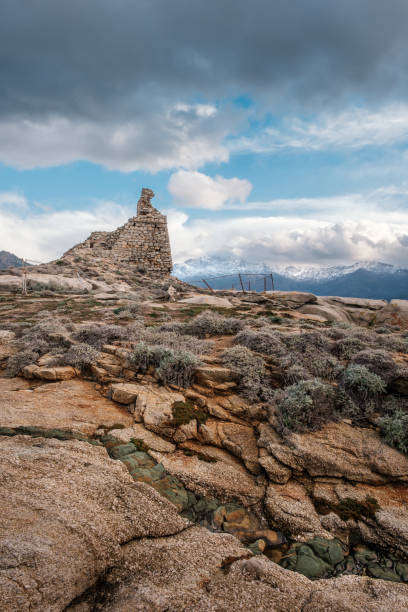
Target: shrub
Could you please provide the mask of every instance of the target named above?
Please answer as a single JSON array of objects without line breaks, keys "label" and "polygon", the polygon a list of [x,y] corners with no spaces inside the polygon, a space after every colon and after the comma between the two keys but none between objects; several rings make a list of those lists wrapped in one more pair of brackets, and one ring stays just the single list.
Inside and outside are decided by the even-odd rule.
[{"label": "shrub", "polygon": [[351,336],[337,341],[334,348],[334,351],[338,358],[348,360],[352,358],[356,354],[365,348],[365,346],[361,339]]},{"label": "shrub", "polygon": [[242,329],[244,324],[241,320],[231,317],[224,317],[209,310],[206,310],[198,315],[184,326],[184,333],[201,338],[217,335],[232,335],[237,333]]},{"label": "shrub", "polygon": [[99,353],[96,349],[89,345],[84,343],[80,343],[72,346],[69,349],[61,358],[61,363],[66,365],[70,365],[76,368],[80,369],[88,367],[96,362],[99,357]]},{"label": "shrub", "polygon": [[325,351],[330,345],[330,343],[324,335],[318,331],[312,331],[298,334],[292,334],[282,337],[289,349],[297,352],[304,353],[308,350],[313,349],[317,349]]},{"label": "shrub", "polygon": [[406,353],[408,352],[408,340],[400,337],[401,336],[394,336],[390,335],[388,336],[383,336],[377,339],[380,341],[381,345],[390,350],[390,351]]},{"label": "shrub", "polygon": [[335,327],[330,328],[326,331],[326,335],[330,338],[334,340],[341,340],[349,336],[349,332],[342,328],[337,326]]},{"label": "shrub", "polygon": [[41,355],[49,352],[52,348],[61,347],[66,347],[70,346],[71,342],[68,337],[68,331],[61,321],[48,316],[48,319],[42,320],[23,332],[17,343],[23,350],[38,353]]},{"label": "shrub", "polygon": [[383,326],[375,328],[375,333],[380,334],[388,334],[390,333],[390,329],[388,327]]},{"label": "shrub", "polygon": [[224,364],[240,376],[240,390],[244,396],[251,401],[269,401],[271,398],[271,390],[267,381],[266,365],[263,359],[253,353],[247,348],[243,346],[236,346],[225,350],[221,355]]},{"label": "shrub", "polygon": [[288,387],[277,395],[278,418],[281,431],[288,430],[302,432],[319,430],[326,422],[337,420],[340,416],[337,409],[336,392],[332,386],[315,378],[312,380],[301,381]]},{"label": "shrub", "polygon": [[386,387],[384,381],[376,374],[371,372],[364,365],[352,364],[347,367],[344,373],[343,380],[343,384],[346,391],[354,400],[365,402],[369,402],[376,399],[385,392]]},{"label": "shrub", "polygon": [[285,370],[284,375],[285,380],[289,385],[293,384],[302,380],[306,380],[312,377],[310,373],[306,368],[299,364],[293,364]]},{"label": "shrub", "polygon": [[108,344],[115,340],[125,339],[128,335],[128,332],[126,328],[116,325],[105,325],[99,326],[95,324],[90,324],[82,326],[74,335],[74,338],[79,342],[88,344],[98,349],[102,347],[104,344]]},{"label": "shrub", "polygon": [[26,351],[21,351],[13,356],[9,357],[6,370],[6,375],[9,377],[13,377],[18,375],[24,367],[31,364],[36,362],[40,356],[39,353],[35,352],[31,350],[24,350]]},{"label": "shrub", "polygon": [[170,350],[160,361],[159,366],[156,371],[160,379],[165,385],[170,384],[185,388],[191,386],[196,368],[198,367],[200,363],[196,356],[186,351],[180,351],[173,354]]},{"label": "shrub", "polygon": [[372,349],[370,350],[363,350],[356,354],[352,359],[353,363],[365,366],[373,373],[379,375],[386,383],[396,377],[398,369],[389,352],[379,349]]},{"label": "shrub", "polygon": [[381,433],[386,443],[400,451],[408,455],[408,413],[398,408],[395,411],[381,418],[379,422]]},{"label": "shrub", "polygon": [[283,355],[287,350],[281,339],[280,335],[267,328],[263,328],[258,331],[254,331],[248,328],[246,328],[238,333],[234,340],[234,343],[244,346],[254,351],[268,355]]},{"label": "shrub", "polygon": [[308,347],[303,354],[303,362],[305,366],[313,376],[316,376],[323,379],[334,380],[340,376],[344,369],[341,363],[336,358],[324,351],[318,349],[318,348]]},{"label": "shrub", "polygon": [[133,352],[130,357],[130,361],[137,371],[146,372],[148,368],[153,362],[153,352],[150,346],[149,346],[143,342],[139,342],[136,346]]},{"label": "shrub", "polygon": [[155,328],[145,328],[143,335],[144,341],[150,345],[159,344],[163,345],[175,351],[185,350],[198,355],[207,353],[211,351],[214,345],[214,342],[209,340],[201,340],[189,335],[180,335],[179,333],[172,331],[165,331]]}]

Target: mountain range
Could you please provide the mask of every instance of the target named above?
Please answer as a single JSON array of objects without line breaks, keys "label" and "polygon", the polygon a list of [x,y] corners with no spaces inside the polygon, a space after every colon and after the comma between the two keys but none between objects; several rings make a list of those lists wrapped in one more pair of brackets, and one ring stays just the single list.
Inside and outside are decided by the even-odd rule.
[{"label": "mountain range", "polygon": [[0,269],[6,269],[10,267],[21,267],[23,264],[23,260],[19,258],[15,255],[9,252],[3,250],[1,251],[0,252]]},{"label": "mountain range", "polygon": [[[408,299],[408,269],[380,262],[364,261],[342,266],[304,266],[288,265],[270,266],[261,262],[254,263],[234,258],[205,256],[197,259],[190,259],[180,264],[175,264],[172,274],[181,279],[204,287],[203,278],[215,289],[241,288],[241,279],[245,288],[260,291],[274,289],[286,291],[302,291],[311,292],[317,295],[332,295],[348,297],[360,297],[376,299]],[[273,274],[273,288],[271,278],[269,274]]]}]

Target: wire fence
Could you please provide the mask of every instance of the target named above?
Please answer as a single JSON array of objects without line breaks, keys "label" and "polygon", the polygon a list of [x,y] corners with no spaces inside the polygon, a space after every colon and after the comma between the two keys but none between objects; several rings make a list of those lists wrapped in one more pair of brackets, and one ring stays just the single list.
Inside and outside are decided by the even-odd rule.
[{"label": "wire fence", "polygon": [[250,291],[263,292],[276,290],[274,278],[272,273],[243,273],[237,272],[231,274],[208,277],[197,279],[189,279],[190,283],[202,288],[209,289],[210,291],[226,289],[230,289],[245,292]]}]

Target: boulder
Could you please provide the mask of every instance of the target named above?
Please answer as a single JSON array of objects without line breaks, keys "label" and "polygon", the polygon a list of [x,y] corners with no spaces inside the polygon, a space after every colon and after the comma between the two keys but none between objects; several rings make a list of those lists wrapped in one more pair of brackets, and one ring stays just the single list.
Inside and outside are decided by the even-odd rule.
[{"label": "boulder", "polygon": [[137,394],[135,409],[135,420],[143,423],[147,429],[156,433],[171,437],[175,432],[176,427],[173,424],[173,415],[172,408],[174,403],[179,401],[184,402],[184,395],[167,389],[163,387],[148,385],[133,385]]},{"label": "boulder", "polygon": [[89,293],[92,289],[92,284],[91,282],[79,277],[68,277],[58,274],[42,274],[31,272],[27,273],[27,285],[29,290],[44,289],[53,290],[62,292],[83,293]]},{"label": "boulder", "polygon": [[2,518],[0,529],[0,597],[2,608],[8,612],[39,611],[59,612],[90,587],[115,563],[120,563],[122,558],[121,545],[135,538],[164,536],[181,532],[188,523],[178,515],[173,506],[147,485],[133,482],[122,463],[110,460],[104,448],[77,441],[62,442],[48,439],[17,436],[0,439],[0,510]]},{"label": "boulder", "polygon": [[309,315],[317,315],[320,320],[326,321],[330,321],[351,322],[352,320],[351,316],[348,313],[345,308],[338,307],[334,305],[326,304],[320,297],[317,304],[309,304],[305,305],[298,309],[298,312]]},{"label": "boulder", "polygon": [[149,452],[157,461],[162,463],[167,472],[175,476],[190,490],[198,494],[219,499],[223,502],[238,501],[246,506],[254,504],[262,498],[264,493],[264,487],[257,484],[256,480],[250,475],[240,462],[232,457],[225,451],[218,449],[216,462],[209,462],[201,459],[197,456],[187,456],[180,452],[167,454],[151,451]]},{"label": "boulder", "polygon": [[108,433],[123,442],[129,442],[132,438],[134,439],[141,440],[152,450],[163,452],[172,452],[176,449],[175,445],[148,430],[141,424],[136,423],[131,426],[121,429],[112,429]]},{"label": "boulder", "polygon": [[268,515],[270,525],[274,528],[290,534],[295,539],[299,541],[307,540],[315,536],[319,536],[330,539],[331,535],[322,527],[319,517],[309,496],[304,486],[298,483],[292,481],[282,485],[274,484],[270,484],[267,489],[267,493],[265,504]]},{"label": "boulder", "polygon": [[286,292],[282,291],[274,291],[270,292],[268,291],[265,295],[270,295],[273,300],[277,302],[282,303],[290,307],[298,308],[307,304],[313,304],[317,303],[317,298],[314,294],[303,292],[290,291]]},{"label": "boulder", "polygon": [[23,368],[21,372],[22,376],[28,379],[37,379],[49,381],[62,381],[69,380],[76,377],[79,372],[74,368],[70,366],[54,366],[54,367],[31,364]]},{"label": "boulder", "polygon": [[351,481],[372,484],[381,484],[391,481],[407,482],[408,478],[408,457],[384,443],[376,432],[370,429],[354,427],[344,422],[327,424],[321,431],[302,434],[291,433],[286,444],[277,441],[275,432],[271,429],[270,442],[267,442],[267,429],[264,430],[263,438],[268,452],[281,463],[298,473],[305,472],[313,477],[328,477],[345,478]]},{"label": "boulder", "polygon": [[359,308],[371,310],[380,310],[387,306],[387,301],[383,300],[360,298],[349,297],[329,296],[324,296],[318,300],[322,302],[341,305],[351,309],[359,309]]},{"label": "boulder", "polygon": [[136,400],[140,386],[129,383],[118,383],[111,386],[112,396],[112,400],[125,405],[131,405]]},{"label": "boulder", "polygon": [[223,422],[208,420],[206,423],[201,425],[198,434],[198,439],[204,443],[211,444],[224,448],[242,460],[249,471],[256,474],[261,472],[258,460],[258,451],[256,438],[252,427],[235,423]]},{"label": "boulder", "polygon": [[197,368],[196,367],[194,380],[198,385],[220,391],[229,391],[237,387],[237,377],[230,369],[217,366],[201,366]]},{"label": "boulder", "polygon": [[259,463],[266,472],[270,481],[281,484],[283,484],[289,481],[292,475],[292,471],[288,468],[280,463],[273,457],[269,455],[264,455],[262,454],[259,459]]}]

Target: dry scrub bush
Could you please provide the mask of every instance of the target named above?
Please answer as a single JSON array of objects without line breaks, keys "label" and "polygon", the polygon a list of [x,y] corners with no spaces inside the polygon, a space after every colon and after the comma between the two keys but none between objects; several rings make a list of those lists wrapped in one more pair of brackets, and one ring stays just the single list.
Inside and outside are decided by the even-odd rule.
[{"label": "dry scrub bush", "polygon": [[170,352],[165,355],[160,361],[157,371],[159,378],[165,385],[172,384],[185,388],[191,386],[196,368],[198,367],[200,363],[196,357],[187,351],[180,351],[174,353]]},{"label": "dry scrub bush", "polygon": [[313,376],[329,380],[335,380],[339,378],[345,368],[335,357],[324,351],[311,347],[306,350],[302,356],[304,365]]},{"label": "dry scrub bush", "polygon": [[372,349],[370,350],[364,350],[359,352],[352,358],[352,362],[356,364],[365,366],[373,373],[381,377],[386,383],[396,377],[398,372],[398,367],[394,362],[390,353],[384,350],[378,349]]},{"label": "dry scrub bush", "polygon": [[408,454],[408,412],[403,411],[401,408],[396,408],[394,411],[382,417],[379,422],[380,430],[385,442],[391,446],[404,453]]},{"label": "dry scrub bush", "polygon": [[224,364],[236,373],[240,378],[239,388],[242,394],[246,399],[256,402],[265,402],[270,400],[272,396],[272,391],[268,384],[267,377],[266,365],[263,359],[244,346],[236,346],[225,350],[221,355]]},{"label": "dry scrub bush", "polygon": [[341,382],[342,386],[349,397],[352,401],[348,415],[356,422],[363,421],[375,411],[380,408],[381,401],[385,392],[386,386],[383,380],[377,375],[369,371],[364,365],[350,364],[345,371]]},{"label": "dry scrub bush", "polygon": [[331,347],[331,343],[320,331],[312,331],[298,334],[292,334],[284,336],[282,338],[286,345],[291,351],[295,351],[300,353],[304,353],[312,348],[313,350],[317,349],[321,351],[325,351]]},{"label": "dry scrub bush", "polygon": [[46,353],[55,348],[65,348],[70,346],[71,342],[68,335],[68,330],[60,320],[51,317],[47,320],[42,320],[23,332],[21,336],[17,342],[17,346],[21,347],[22,350],[35,352],[41,355]]},{"label": "dry scrub bush", "polygon": [[94,348],[88,344],[81,343],[71,346],[68,350],[60,359],[60,365],[69,365],[74,367],[78,369],[82,369],[88,367],[96,362],[99,357],[99,352]]},{"label": "dry scrub bush", "polygon": [[313,377],[308,370],[303,366],[299,362],[294,364],[289,366],[285,369],[284,374],[284,378],[287,384],[291,385],[298,382],[302,380],[307,380]]},{"label": "dry scrub bush", "polygon": [[184,326],[184,333],[200,338],[204,338],[208,336],[225,335],[233,335],[237,333],[242,329],[244,325],[242,321],[233,317],[224,317],[216,313],[209,310],[206,310],[195,317]]},{"label": "dry scrub bush", "polygon": [[320,429],[326,422],[338,420],[340,417],[337,404],[336,390],[329,384],[316,378],[311,380],[301,381],[288,387],[284,390],[275,393],[275,401],[278,411],[278,418],[279,428],[283,434],[286,430],[299,432],[314,431]]},{"label": "dry scrub bush", "polygon": [[36,362],[40,356],[38,352],[35,352],[29,349],[30,350],[21,351],[13,356],[9,357],[6,370],[6,376],[11,377],[17,376],[25,366],[30,365]]},{"label": "dry scrub bush", "polygon": [[254,351],[270,356],[279,356],[284,354],[287,350],[281,339],[281,335],[265,327],[259,330],[255,331],[248,328],[243,329],[242,331],[238,333],[234,340],[234,343],[240,345],[244,346]]},{"label": "dry scrub bush", "polygon": [[159,344],[167,347],[175,351],[179,351],[184,350],[199,355],[211,352],[214,345],[213,341],[205,340],[201,340],[189,335],[182,335],[176,331],[165,331],[155,328],[145,328],[143,335],[143,339],[147,344],[152,345]]},{"label": "dry scrub bush", "polygon": [[164,384],[172,384],[186,388],[191,386],[195,370],[200,364],[198,357],[187,351],[174,351],[167,347],[159,345],[150,346],[142,342],[136,345],[135,349],[130,358],[130,361],[136,370],[145,373],[150,366],[156,367],[156,372],[160,380]]},{"label": "dry scrub bush", "polygon": [[88,324],[82,326],[74,335],[75,340],[81,343],[84,343],[99,349],[105,344],[108,344],[115,340],[120,340],[128,337],[128,330],[124,327],[116,325],[105,325],[99,326],[95,324]]},{"label": "dry scrub bush", "polygon": [[355,355],[364,349],[366,346],[361,339],[351,336],[337,341],[334,348],[334,352],[339,359],[349,360]]}]

